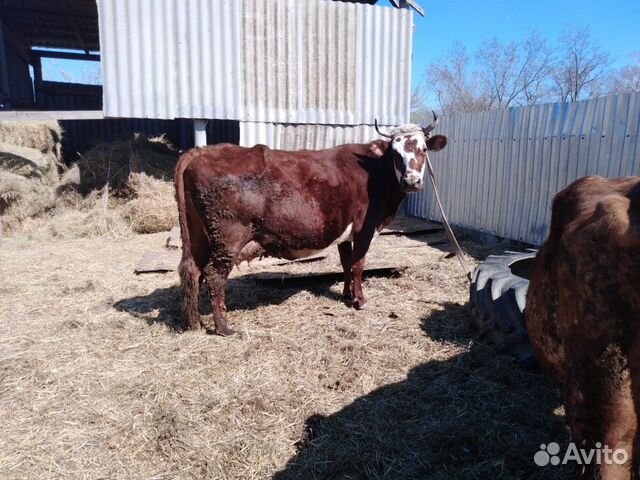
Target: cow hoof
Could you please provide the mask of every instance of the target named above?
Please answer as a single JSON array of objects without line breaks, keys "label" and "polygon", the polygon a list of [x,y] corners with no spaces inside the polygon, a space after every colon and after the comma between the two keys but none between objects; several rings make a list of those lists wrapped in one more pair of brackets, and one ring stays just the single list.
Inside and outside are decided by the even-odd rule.
[{"label": "cow hoof", "polygon": [[201,329],[202,325],[200,321],[196,322],[191,322],[185,323],[184,328],[185,331],[197,331]]},{"label": "cow hoof", "polygon": [[216,335],[225,336],[232,336],[236,335],[237,332],[231,328],[227,325],[222,325],[218,326],[215,326],[213,331]]},{"label": "cow hoof", "polygon": [[353,307],[357,310],[363,310],[365,307],[367,302],[366,300],[362,298],[363,299],[355,299],[352,304]]}]

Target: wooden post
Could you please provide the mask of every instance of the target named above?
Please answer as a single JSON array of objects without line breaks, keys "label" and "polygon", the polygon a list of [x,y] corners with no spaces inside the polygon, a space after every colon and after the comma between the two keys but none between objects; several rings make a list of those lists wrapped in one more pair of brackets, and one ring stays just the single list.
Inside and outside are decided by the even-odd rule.
[{"label": "wooden post", "polygon": [[42,58],[38,52],[31,51],[31,62],[34,72],[34,87],[36,104],[38,108],[44,109],[45,106],[44,89],[42,67]]},{"label": "wooden post", "polygon": [[207,120],[198,119],[194,119],[194,143],[196,147],[201,147],[207,145],[207,133],[206,135]]},{"label": "wooden post", "polygon": [[10,105],[4,103],[10,99],[10,88],[8,66],[7,58],[6,56],[4,30],[3,20],[0,17],[0,104],[4,104],[4,108],[10,108]]}]

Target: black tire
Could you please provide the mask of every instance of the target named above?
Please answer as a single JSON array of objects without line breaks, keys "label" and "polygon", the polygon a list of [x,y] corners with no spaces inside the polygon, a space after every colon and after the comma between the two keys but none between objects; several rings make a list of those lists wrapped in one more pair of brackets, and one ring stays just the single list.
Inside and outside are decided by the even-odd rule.
[{"label": "black tire", "polygon": [[537,251],[525,252],[507,252],[503,255],[491,255],[475,269],[470,294],[470,303],[474,319],[480,331],[481,338],[493,346],[498,352],[510,354],[524,367],[536,366],[536,360],[527,333],[524,314],[527,290],[529,285],[530,270]]}]

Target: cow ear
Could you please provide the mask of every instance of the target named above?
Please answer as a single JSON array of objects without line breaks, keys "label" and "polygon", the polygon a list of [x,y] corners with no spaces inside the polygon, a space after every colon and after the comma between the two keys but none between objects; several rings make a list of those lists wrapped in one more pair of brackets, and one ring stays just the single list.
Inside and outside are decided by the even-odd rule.
[{"label": "cow ear", "polygon": [[447,137],[442,135],[437,135],[430,137],[427,141],[427,146],[428,150],[433,151],[439,151],[447,145]]},{"label": "cow ear", "polygon": [[371,156],[378,158],[383,156],[388,146],[388,142],[381,140],[373,140],[369,145],[369,151]]}]

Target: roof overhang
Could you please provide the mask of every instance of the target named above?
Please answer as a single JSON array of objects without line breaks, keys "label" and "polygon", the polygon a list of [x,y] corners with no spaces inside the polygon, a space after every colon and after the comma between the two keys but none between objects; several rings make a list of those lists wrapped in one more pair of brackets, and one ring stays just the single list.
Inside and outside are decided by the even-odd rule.
[{"label": "roof overhang", "polygon": [[80,50],[87,52],[99,50],[98,14],[96,0],[0,0],[0,17],[3,21],[5,28],[27,48],[39,47]]}]

